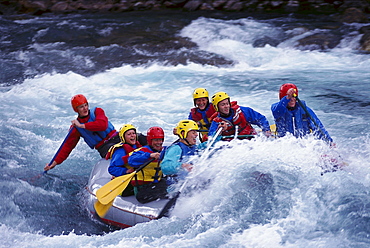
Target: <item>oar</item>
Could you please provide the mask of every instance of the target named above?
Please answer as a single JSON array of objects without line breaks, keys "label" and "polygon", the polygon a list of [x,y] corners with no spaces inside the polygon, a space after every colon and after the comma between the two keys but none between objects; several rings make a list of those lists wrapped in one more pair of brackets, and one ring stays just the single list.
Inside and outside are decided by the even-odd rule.
[{"label": "oar", "polygon": [[[188,178],[187,178],[179,190],[166,204],[161,211],[157,218],[158,219],[162,217],[166,214],[167,214],[170,209],[176,204],[176,202],[185,186],[187,184]],[[206,150],[202,155],[201,158],[207,156],[208,156],[208,152],[215,142],[222,131],[222,128],[220,128],[212,138],[207,145]]]},{"label": "oar", "polygon": [[[252,138],[256,136],[254,135],[237,135],[236,137],[239,138]],[[222,139],[232,138],[236,139],[235,138],[235,135],[231,135],[229,136],[221,136]]]},{"label": "oar", "polygon": [[[95,210],[99,217],[103,218],[111,207],[116,197],[117,196],[127,187],[131,180],[135,175],[135,174],[141,170],[151,162],[156,159],[153,158],[144,164],[132,173],[118,177],[112,180],[103,186],[97,191],[96,195],[98,199],[94,204],[94,206]],[[103,196],[104,197],[99,200],[98,194]],[[105,188],[102,190],[100,189]],[[115,180],[118,179],[120,180]]]},{"label": "oar", "polygon": [[210,139],[204,152],[202,153],[201,158],[204,159],[208,157],[209,153],[209,151],[216,141],[218,136],[221,134],[222,130],[222,128],[219,128],[216,133],[212,138],[213,139]]},{"label": "oar", "polygon": [[105,205],[101,203],[98,201],[95,202],[94,206],[95,210],[99,217],[103,218],[111,207],[113,205],[114,199],[113,200],[109,202],[109,203]]},{"label": "oar", "polygon": [[330,141],[327,136],[322,130],[315,120],[308,111],[306,107],[301,101],[296,94],[292,95],[295,97],[298,103],[303,109],[307,115],[311,120],[323,136],[324,138],[325,136],[325,141],[329,143],[330,143]]},{"label": "oar", "polygon": [[[71,134],[74,128],[74,126],[72,126],[69,130],[69,131],[64,140],[57,151],[54,156],[51,160],[49,164],[49,165],[52,164],[56,157],[59,153],[61,149]],[[46,169],[43,173],[44,174],[46,174],[47,173]]]},{"label": "oar", "polygon": [[182,185],[178,192],[169,200],[161,211],[157,218],[161,218],[168,213],[168,212],[175,204],[182,191],[187,183],[188,179],[186,179],[184,183]]},{"label": "oar", "polygon": [[96,196],[98,200],[101,204],[106,205],[116,198],[115,197],[121,193],[127,187],[131,180],[135,175],[135,174],[141,170],[155,159],[153,158],[152,158],[137,169],[133,172],[129,174],[124,175],[117,177],[110,181],[99,189],[97,190],[96,195]]}]

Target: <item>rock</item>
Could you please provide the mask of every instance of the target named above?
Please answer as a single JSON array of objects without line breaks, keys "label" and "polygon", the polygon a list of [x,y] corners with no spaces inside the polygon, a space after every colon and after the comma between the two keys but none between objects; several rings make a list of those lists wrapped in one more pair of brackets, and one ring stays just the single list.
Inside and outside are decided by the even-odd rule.
[{"label": "rock", "polygon": [[223,10],[230,11],[241,11],[243,8],[243,3],[238,0],[230,0],[224,5]]},{"label": "rock", "polygon": [[253,42],[253,47],[266,47],[264,46],[269,45],[273,47],[277,47],[279,43],[279,41],[271,38],[272,37],[265,36],[262,38],[258,39]]},{"label": "rock", "polygon": [[361,37],[360,44],[360,50],[361,50],[365,51],[370,52],[370,24],[369,26],[365,26],[360,29],[360,33],[365,34]]},{"label": "rock", "polygon": [[339,19],[343,22],[348,23],[365,23],[369,22],[369,20],[362,10],[353,7],[345,10],[341,18]]},{"label": "rock", "polygon": [[222,9],[222,8],[227,2],[227,0],[215,0],[217,1],[212,1],[212,6],[216,9]]},{"label": "rock", "polygon": [[184,5],[184,9],[191,11],[197,10],[201,5],[203,3],[199,0],[192,0],[188,2]]},{"label": "rock", "polygon": [[288,0],[290,1],[285,5],[284,10],[288,12],[297,12],[299,9],[299,1],[292,0]]},{"label": "rock", "polygon": [[64,2],[58,2],[56,3],[52,6],[50,10],[53,12],[65,12],[68,8],[69,7],[68,3]]},{"label": "rock", "polygon": [[335,47],[340,43],[341,37],[328,33],[320,33],[318,34],[314,34],[298,40],[298,47],[304,50],[322,50],[331,49]]},{"label": "rock", "polygon": [[360,42],[361,46],[361,50],[365,51],[370,52],[370,31],[369,33],[365,33],[361,39]]}]

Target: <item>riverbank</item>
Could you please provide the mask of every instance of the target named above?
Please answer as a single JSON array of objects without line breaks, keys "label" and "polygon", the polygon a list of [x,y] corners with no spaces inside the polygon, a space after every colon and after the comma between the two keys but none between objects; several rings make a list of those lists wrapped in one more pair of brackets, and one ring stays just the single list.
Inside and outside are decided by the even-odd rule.
[{"label": "riverbank", "polygon": [[370,13],[370,0],[340,0],[336,1],[322,0],[296,1],[298,0],[266,0],[262,1],[258,0],[15,0],[11,1],[5,0],[0,0],[0,14],[28,14],[39,15],[50,12],[55,13],[93,12],[120,12],[167,9],[181,9],[185,11],[190,11],[205,10],[210,11],[214,10],[240,12],[240,11],[255,12],[269,12],[290,13],[313,14],[326,14],[343,13],[350,8],[355,8],[364,13]]},{"label": "riverbank", "polygon": [[[353,23],[360,23],[357,32],[363,34],[359,42],[358,50],[362,52],[370,52],[370,25],[368,25],[370,12],[370,0],[342,0],[336,1],[314,0],[307,1],[279,0],[272,1],[272,0],[261,1],[253,0],[242,1],[236,0],[149,0],[145,1],[135,0],[36,0],[18,0],[10,1],[0,0],[0,12],[3,16],[18,15],[25,15],[37,16],[51,14],[100,13],[119,15],[122,14],[136,13],[151,18],[152,13],[166,11],[177,13],[181,12],[181,15],[189,15],[199,13],[204,13],[213,14],[220,12],[235,16],[250,14],[253,16],[275,14],[287,16],[291,14],[298,15],[310,15],[317,19],[324,19],[321,26],[301,26],[291,27],[292,29],[298,28],[305,33],[317,29],[321,30],[298,40],[296,45],[298,49],[309,50],[325,50],[334,48],[339,44],[343,37],[343,26]],[[256,47],[262,47],[266,45],[277,46],[282,42],[268,37],[262,37],[252,45]],[[176,39],[176,46],[194,46],[190,41],[180,42]],[[216,64],[229,64],[229,62],[223,60],[220,62],[218,57]],[[169,45],[165,42],[158,42],[159,46],[166,43],[166,49]],[[110,41],[103,44],[110,44]],[[104,41],[108,38],[104,37]],[[118,44],[114,42],[111,44]]]}]

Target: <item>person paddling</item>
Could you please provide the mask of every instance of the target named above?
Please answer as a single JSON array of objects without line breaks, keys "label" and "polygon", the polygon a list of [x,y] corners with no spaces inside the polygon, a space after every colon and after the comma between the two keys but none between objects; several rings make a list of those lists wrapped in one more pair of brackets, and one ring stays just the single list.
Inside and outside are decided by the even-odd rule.
[{"label": "person paddling", "polygon": [[221,135],[224,136],[228,136],[235,135],[235,132],[243,139],[242,135],[253,135],[257,134],[256,130],[251,125],[256,125],[262,129],[263,133],[267,136],[271,136],[271,133],[269,123],[266,117],[258,112],[249,107],[239,106],[236,101],[231,102],[228,94],[224,92],[216,92],[212,97],[212,103],[214,107],[217,112],[212,116],[212,122],[209,131],[208,135],[213,136],[219,128],[223,128]]},{"label": "person paddling", "polygon": [[195,107],[191,109],[188,119],[191,120],[195,121],[197,123],[201,130],[205,130],[205,132],[201,132],[200,140],[201,142],[205,142],[208,138],[208,129],[210,128],[211,122],[210,118],[216,111],[213,106],[214,105],[210,104],[208,91],[204,88],[196,88],[193,93],[193,99],[194,105]]},{"label": "person paddling", "polygon": [[311,108],[308,107],[304,101],[299,101],[299,105],[297,100],[298,96],[298,89],[296,85],[291,83],[286,83],[281,86],[279,92],[279,97],[280,101],[276,103],[272,104],[271,109],[275,120],[277,136],[282,137],[289,133],[293,135],[298,138],[306,135],[312,133],[320,139],[324,140],[333,145],[333,140],[320,120]]},{"label": "person paddling", "polygon": [[109,148],[120,141],[118,134],[113,125],[108,119],[103,109],[98,107],[95,107],[89,110],[89,105],[85,96],[81,94],[71,97],[71,104],[73,109],[78,115],[77,119],[71,121],[72,124],[68,135],[55,156],[51,162],[44,167],[45,172],[53,168],[58,164],[60,164],[67,159],[69,155],[78,143],[82,136],[84,140],[91,149],[97,149],[103,159],[104,158]]},{"label": "person paddling", "polygon": [[142,170],[137,173],[131,183],[134,187],[134,192],[137,200],[141,203],[146,203],[161,198],[165,198],[167,194],[167,187],[166,180],[162,178],[162,172],[159,163],[161,152],[163,148],[164,136],[164,132],[162,128],[158,127],[150,127],[147,132],[147,143],[149,144],[137,149],[131,153],[128,159],[129,165],[135,169],[146,163],[149,163]]}]

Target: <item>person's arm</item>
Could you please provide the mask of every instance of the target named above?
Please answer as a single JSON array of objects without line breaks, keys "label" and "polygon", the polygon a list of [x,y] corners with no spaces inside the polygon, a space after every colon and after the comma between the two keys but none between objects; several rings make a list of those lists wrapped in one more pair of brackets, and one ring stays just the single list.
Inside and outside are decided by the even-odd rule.
[{"label": "person's arm", "polygon": [[126,153],[124,149],[123,148],[119,148],[114,151],[110,164],[108,168],[108,172],[112,175],[116,177],[123,175],[127,173],[127,169],[124,165],[124,160],[123,162],[122,157],[126,155]]},{"label": "person's arm", "polygon": [[58,153],[55,157],[54,161],[51,162],[51,164],[46,164],[45,168],[44,166],[44,171],[47,171],[54,168],[56,165],[60,164],[67,159],[70,154],[77,144],[79,142],[80,136],[79,132],[74,128],[60,149]]},{"label": "person's arm", "polygon": [[79,141],[80,137],[80,135],[76,128],[75,127],[73,131],[72,129],[71,135],[68,138],[65,143],[62,147],[60,151],[56,157],[54,161],[58,164],[60,164],[67,159],[70,154],[74,148],[75,148]]},{"label": "person's arm", "polygon": [[86,116],[84,119],[78,118],[71,121],[72,125],[77,127],[79,128],[86,129],[93,132],[96,131],[103,131],[107,129],[108,125],[108,119],[105,115],[104,110],[103,110],[100,108],[96,108],[95,111],[95,120],[91,122],[82,123],[86,121],[87,121],[88,118]]},{"label": "person's arm", "polygon": [[219,123],[214,121],[212,121],[211,125],[208,131],[208,137],[211,137],[216,133],[219,126]]},{"label": "person's arm", "polygon": [[328,141],[329,142],[333,142],[333,140],[330,136],[329,134],[320,120],[316,115],[313,110],[306,106],[307,111],[308,111],[311,116],[315,121],[317,125],[317,126],[315,125],[311,119],[310,120],[312,130],[317,134],[320,139],[323,139]]},{"label": "person's arm", "polygon": [[255,125],[256,125],[263,129],[261,130],[264,132],[270,131],[270,126],[268,121],[266,117],[253,109],[248,107],[240,107],[240,108],[244,114],[245,117],[248,122]]},{"label": "person's arm", "polygon": [[181,166],[181,164],[180,159],[182,151],[180,146],[176,145],[172,145],[166,149],[166,152],[163,159],[161,163],[161,167],[162,171],[165,175],[169,175],[176,174]]},{"label": "person's arm", "polygon": [[288,111],[287,106],[290,100],[285,96],[278,102],[272,105],[271,108],[272,113],[275,119],[276,120],[277,120],[285,115],[286,111]]},{"label": "person's arm", "polygon": [[138,151],[136,151],[131,154],[128,159],[128,164],[133,167],[136,168],[140,167],[141,165],[145,163],[149,160],[151,159],[151,153],[140,150]]},{"label": "person's arm", "polygon": [[192,115],[192,111],[190,111],[188,117],[189,120],[193,120]]}]

